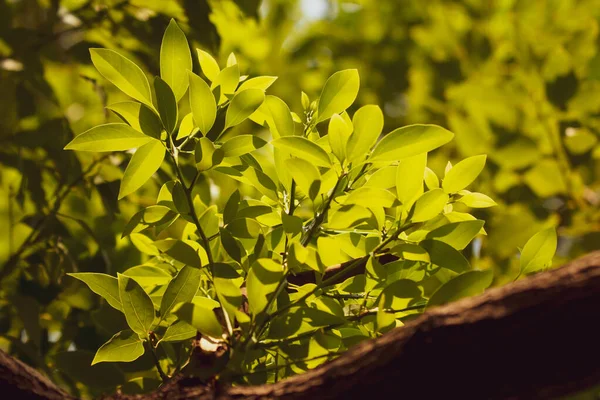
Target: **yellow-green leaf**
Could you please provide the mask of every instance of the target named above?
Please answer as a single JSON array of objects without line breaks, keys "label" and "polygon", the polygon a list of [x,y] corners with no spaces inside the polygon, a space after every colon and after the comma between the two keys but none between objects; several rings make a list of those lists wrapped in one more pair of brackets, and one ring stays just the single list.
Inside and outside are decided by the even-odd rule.
[{"label": "yellow-green leaf", "polygon": [[208,85],[204,80],[192,72],[188,72],[189,76],[190,90],[189,89],[190,105],[194,121],[199,130],[205,135],[207,134],[214,124],[216,118],[217,108],[215,98]]},{"label": "yellow-green leaf", "polygon": [[212,308],[206,307],[201,304],[189,303],[180,303],[180,305],[176,306],[174,310],[175,315],[181,320],[191,325],[204,335],[211,337],[220,339],[223,333],[223,329],[216,316]]},{"label": "yellow-green leaf", "polygon": [[455,277],[444,284],[432,295],[427,304],[427,308],[452,302],[460,299],[466,297],[474,296],[480,294],[491,285],[493,278],[493,270],[486,270],[484,271],[469,271]]},{"label": "yellow-green leaf", "polygon": [[160,311],[161,318],[166,318],[176,304],[184,302],[191,302],[193,299],[198,289],[201,279],[201,273],[200,269],[185,265],[169,283],[161,300]]},{"label": "yellow-green leaf", "polygon": [[355,69],[351,69],[336,72],[327,80],[319,98],[318,111],[318,117],[317,122],[323,121],[329,118],[336,113],[340,113],[347,109],[355,100],[359,90],[360,82],[358,71]]},{"label": "yellow-green leaf", "polygon": [[156,77],[154,81],[154,85],[157,103],[157,107],[162,123],[168,133],[173,133],[176,127],[178,120],[178,112],[177,101],[172,90],[166,82],[159,77]]},{"label": "yellow-green leaf", "polygon": [[417,198],[423,194],[424,190],[423,184],[424,174],[427,162],[427,153],[422,154],[407,158],[401,161],[398,166],[396,172],[396,186],[398,198],[403,205],[405,209],[409,209]]},{"label": "yellow-green leaf", "polygon": [[162,142],[153,139],[152,142],[146,144],[136,150],[129,163],[125,171],[121,184],[118,198],[121,199],[137,190],[153,176],[159,169],[164,159],[166,150]]},{"label": "yellow-green leaf", "polygon": [[129,362],[134,361],[144,354],[144,348],[142,340],[133,332],[129,330],[124,330],[116,334],[99,348],[91,364],[92,365],[102,362]]},{"label": "yellow-green leaf", "polygon": [[94,65],[101,74],[123,92],[129,96],[153,108],[152,101],[152,96],[149,83],[145,74],[137,65],[125,57],[113,50],[96,48],[98,49],[90,49],[91,58]]},{"label": "yellow-green leaf", "polygon": [[397,129],[386,135],[375,147],[369,159],[370,162],[390,162],[397,161],[420,154],[429,152],[449,142],[454,137],[453,133],[441,127],[434,125],[412,125]]},{"label": "yellow-green leaf", "polygon": [[521,254],[520,260],[521,272],[525,274],[546,269],[551,266],[553,258],[557,248],[557,237],[555,228],[552,227],[541,231],[535,234],[525,245]]},{"label": "yellow-green leaf", "polygon": [[268,143],[259,137],[254,135],[239,135],[225,141],[220,149],[224,152],[224,157],[235,157],[243,155],[251,152],[262,147]]},{"label": "yellow-green leaf", "polygon": [[155,318],[155,313],[153,304],[151,299],[137,282],[133,279],[118,273],[118,283],[121,302],[127,322],[130,328],[141,337],[148,337],[148,333],[151,329]]},{"label": "yellow-green leaf", "polygon": [[486,155],[479,155],[477,156],[470,157],[461,161],[452,167],[446,174],[442,183],[442,187],[446,193],[455,193],[466,188],[470,184],[474,181],[484,168],[486,160]]},{"label": "yellow-green leaf", "polygon": [[75,137],[70,143],[65,146],[64,150],[73,150],[97,152],[102,152],[121,151],[142,146],[147,143],[156,140],[148,136],[124,123],[110,123],[108,124],[100,125],[92,128]]},{"label": "yellow-green leaf", "polygon": [[368,105],[360,108],[354,115],[352,120],[354,129],[348,140],[347,147],[347,158],[349,162],[353,162],[362,158],[368,153],[379,137],[382,131],[384,123],[383,113],[379,107],[374,105]]},{"label": "yellow-green leaf", "polygon": [[227,110],[225,120],[225,129],[238,125],[245,120],[258,109],[265,99],[265,95],[263,91],[259,89],[248,89],[237,93],[232,99]]},{"label": "yellow-green leaf", "polygon": [[315,143],[303,137],[295,136],[286,136],[275,140],[271,143],[274,147],[287,152],[299,158],[301,158],[312,163],[316,166],[327,167],[331,167],[331,161],[326,151]]},{"label": "yellow-green leaf", "polygon": [[219,66],[216,60],[208,53],[200,49],[197,49],[197,52],[200,66],[204,74],[211,82],[215,80],[221,71]]},{"label": "yellow-green leaf", "polygon": [[434,189],[425,193],[416,200],[414,207],[414,211],[410,220],[413,222],[423,222],[433,218],[442,212],[450,197],[441,189]]},{"label": "yellow-green leaf", "polygon": [[179,27],[173,18],[171,20],[163,36],[160,51],[160,68],[161,78],[169,85],[173,92],[177,103],[183,97],[188,87],[188,80],[186,74],[186,70],[192,70],[192,59],[188,43],[184,33]]},{"label": "yellow-green leaf", "polygon": [[83,273],[70,273],[66,274],[83,282],[88,286],[90,290],[104,298],[112,307],[122,312],[122,309],[118,285],[118,280],[112,276],[106,274],[85,272]]},{"label": "yellow-green leaf", "polygon": [[284,275],[283,266],[271,259],[258,259],[251,267],[246,280],[248,301],[250,310],[253,315],[257,315],[264,311],[268,312],[270,310],[265,310],[268,304],[270,297],[274,295],[277,288]]},{"label": "yellow-green leaf", "polygon": [[141,103],[129,101],[112,104],[107,107],[133,128],[147,135],[157,139],[160,139],[161,132],[163,128],[160,118],[147,106]]}]

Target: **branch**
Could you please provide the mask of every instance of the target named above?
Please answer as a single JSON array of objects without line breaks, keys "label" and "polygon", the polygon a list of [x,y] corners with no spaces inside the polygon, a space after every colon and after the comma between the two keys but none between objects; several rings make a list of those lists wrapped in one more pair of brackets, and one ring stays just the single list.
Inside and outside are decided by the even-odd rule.
[{"label": "branch", "polygon": [[[537,399],[552,398],[575,393],[600,382],[600,348],[597,344],[600,328],[600,252],[595,252],[569,263],[562,268],[549,271],[497,288],[490,289],[481,295],[429,310],[414,320],[376,339],[363,342],[334,360],[306,373],[270,385],[229,387],[207,386],[192,378],[178,377],[149,395],[136,397],[115,395],[112,399],[222,399],[281,399],[286,400],[310,398],[329,399],[367,398],[382,393],[401,393],[405,398],[518,399]],[[49,387],[48,395],[38,398],[55,399],[58,388],[27,366],[30,384],[18,387],[20,397],[11,395],[7,398],[36,398],[40,387]],[[12,368],[24,368],[23,364],[0,353],[0,389],[3,396],[14,380]]]}]

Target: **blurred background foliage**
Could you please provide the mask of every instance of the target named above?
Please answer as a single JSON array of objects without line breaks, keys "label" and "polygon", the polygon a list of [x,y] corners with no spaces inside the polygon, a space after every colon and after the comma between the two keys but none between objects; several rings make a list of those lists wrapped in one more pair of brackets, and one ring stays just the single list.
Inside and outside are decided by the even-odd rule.
[{"label": "blurred background foliage", "polygon": [[[441,175],[447,162],[486,152],[489,164],[473,189],[491,195],[500,205],[476,212],[485,221],[488,235],[466,251],[474,265],[495,270],[495,285],[513,281],[518,273],[518,250],[534,233],[548,226],[558,226],[559,247],[555,265],[600,247],[600,59],[599,44],[600,0],[159,0],[0,0],[0,225],[5,227],[0,244],[0,347],[41,369],[79,395],[93,395],[127,381],[128,369],[144,370],[152,367],[145,358],[124,367],[107,364],[88,367],[94,351],[124,322],[121,315],[98,305],[98,298],[82,285],[63,276],[68,271],[93,271],[113,274],[143,262],[141,254],[119,235],[129,218],[143,206],[154,204],[159,187],[169,176],[161,170],[144,189],[117,203],[116,198],[127,155],[64,152],[62,148],[74,135],[105,121],[117,121],[104,106],[126,99],[91,66],[89,47],[114,48],[144,67],[146,72],[157,76],[161,37],[171,17],[177,19],[193,46],[216,54],[222,63],[234,51],[245,74],[279,76],[270,92],[286,100],[295,112],[301,111],[300,89],[316,99],[326,78],[338,69],[357,68],[363,81],[355,109],[365,104],[380,104],[386,116],[386,132],[408,123],[436,123],[454,131],[456,141],[430,156],[429,167]],[[200,181],[201,197],[222,207],[235,183],[210,180]],[[153,383],[142,379],[122,389],[131,392],[150,389]],[[263,128],[247,123],[235,128],[248,133]]]}]

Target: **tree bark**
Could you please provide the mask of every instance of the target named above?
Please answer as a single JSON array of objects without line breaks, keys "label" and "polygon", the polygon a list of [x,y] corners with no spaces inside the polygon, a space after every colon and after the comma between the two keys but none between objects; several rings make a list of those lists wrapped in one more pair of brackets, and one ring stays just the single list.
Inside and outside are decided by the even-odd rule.
[{"label": "tree bark", "polygon": [[[395,396],[409,398],[512,399],[544,399],[575,393],[600,382],[600,252],[594,252],[559,268],[501,287],[488,290],[484,294],[430,310],[401,328],[395,329],[380,338],[363,342],[336,359],[304,374],[269,385],[242,387],[205,387],[192,378],[175,379],[155,392],[144,396],[114,396],[115,399],[245,399],[345,399]],[[6,398],[54,399],[70,397],[34,370],[0,352],[0,394],[11,388],[22,391],[21,397],[17,395]]]}]

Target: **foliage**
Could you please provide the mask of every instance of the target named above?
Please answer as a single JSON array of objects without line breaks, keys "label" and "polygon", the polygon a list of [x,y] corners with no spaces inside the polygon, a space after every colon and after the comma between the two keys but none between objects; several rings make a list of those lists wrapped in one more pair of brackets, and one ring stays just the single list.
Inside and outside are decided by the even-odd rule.
[{"label": "foliage", "polygon": [[[0,242],[1,271],[0,345],[83,397],[121,388],[126,394],[151,390],[161,381],[153,353],[165,374],[172,374],[188,360],[191,340],[199,330],[207,337],[224,338],[230,360],[222,356],[221,374],[234,382],[269,382],[313,367],[367,337],[376,336],[418,314],[424,307],[471,295],[550,266],[555,248],[560,262],[598,247],[598,162],[595,89],[597,81],[598,0],[490,1],[408,1],[382,0],[330,1],[327,15],[311,23],[299,19],[298,2],[290,0],[238,1],[53,1],[0,3],[0,139],[0,209],[8,239]],[[364,274],[319,282],[325,267],[341,264],[346,268],[368,258]],[[83,131],[71,145],[110,153],[66,152],[62,147]],[[400,259],[382,266],[374,252],[399,255]],[[309,276],[316,284],[289,284],[296,277]],[[124,310],[144,310],[140,320],[128,318]],[[399,229],[401,239],[377,249]],[[361,171],[366,152],[375,163]],[[201,226],[210,245],[206,246],[195,223]],[[279,288],[285,274],[290,293]],[[216,272],[207,268],[211,254]],[[117,59],[123,71],[110,67]]]},{"label": "foliage", "polygon": [[[477,208],[495,205],[486,195],[466,190],[484,168],[486,156],[473,156],[447,168],[441,184],[432,171],[425,191],[426,154],[451,141],[454,134],[436,125],[412,125],[394,130],[378,141],[383,125],[383,112],[376,106],[362,106],[351,118],[347,112],[360,90],[357,70],[337,71],[327,80],[317,101],[304,97],[303,117],[291,112],[283,100],[265,92],[275,79],[241,76],[234,53],[222,69],[215,63],[199,63],[208,82],[191,71],[190,51],[184,36],[172,19],[161,44],[161,76],[153,79],[154,94],[142,70],[115,51],[91,49],[93,65],[115,86],[141,103],[134,103],[139,115],[122,118],[124,122],[99,125],[75,137],[64,149],[106,152],[137,148],[124,172],[119,198],[136,191],[161,168],[176,179],[164,183],[155,203],[134,214],[124,233],[140,251],[151,256],[145,264],[127,269],[116,278],[102,274],[71,273],[124,315],[129,328],[120,331],[99,348],[92,362],[134,362],[149,349],[163,381],[178,371],[207,378],[216,375],[234,382],[271,382],[318,365],[366,338],[377,336],[417,315],[421,309],[483,292],[492,282],[494,272],[473,270],[460,252],[482,230],[483,222],[468,213],[453,211],[455,202]],[[227,176],[244,184],[252,195],[244,196],[237,189],[222,209],[202,200],[195,187],[201,176],[217,182]],[[546,230],[535,236],[523,249],[523,273],[545,268],[555,252]],[[199,366],[194,355],[181,356],[194,337],[220,347],[211,364]],[[271,135],[253,136],[231,129],[249,119],[266,127]],[[179,119],[178,101],[189,88],[190,113]],[[314,275],[317,282],[293,286],[287,278],[309,273]],[[163,125],[159,136],[144,131],[145,119],[155,119]],[[384,266],[379,261],[384,254],[399,260]],[[341,271],[326,277],[327,268],[342,264]],[[180,234],[162,234],[179,222]],[[343,279],[362,264],[366,272]],[[204,60],[212,60],[211,54],[198,52]],[[162,165],[166,152],[172,166]]]}]

